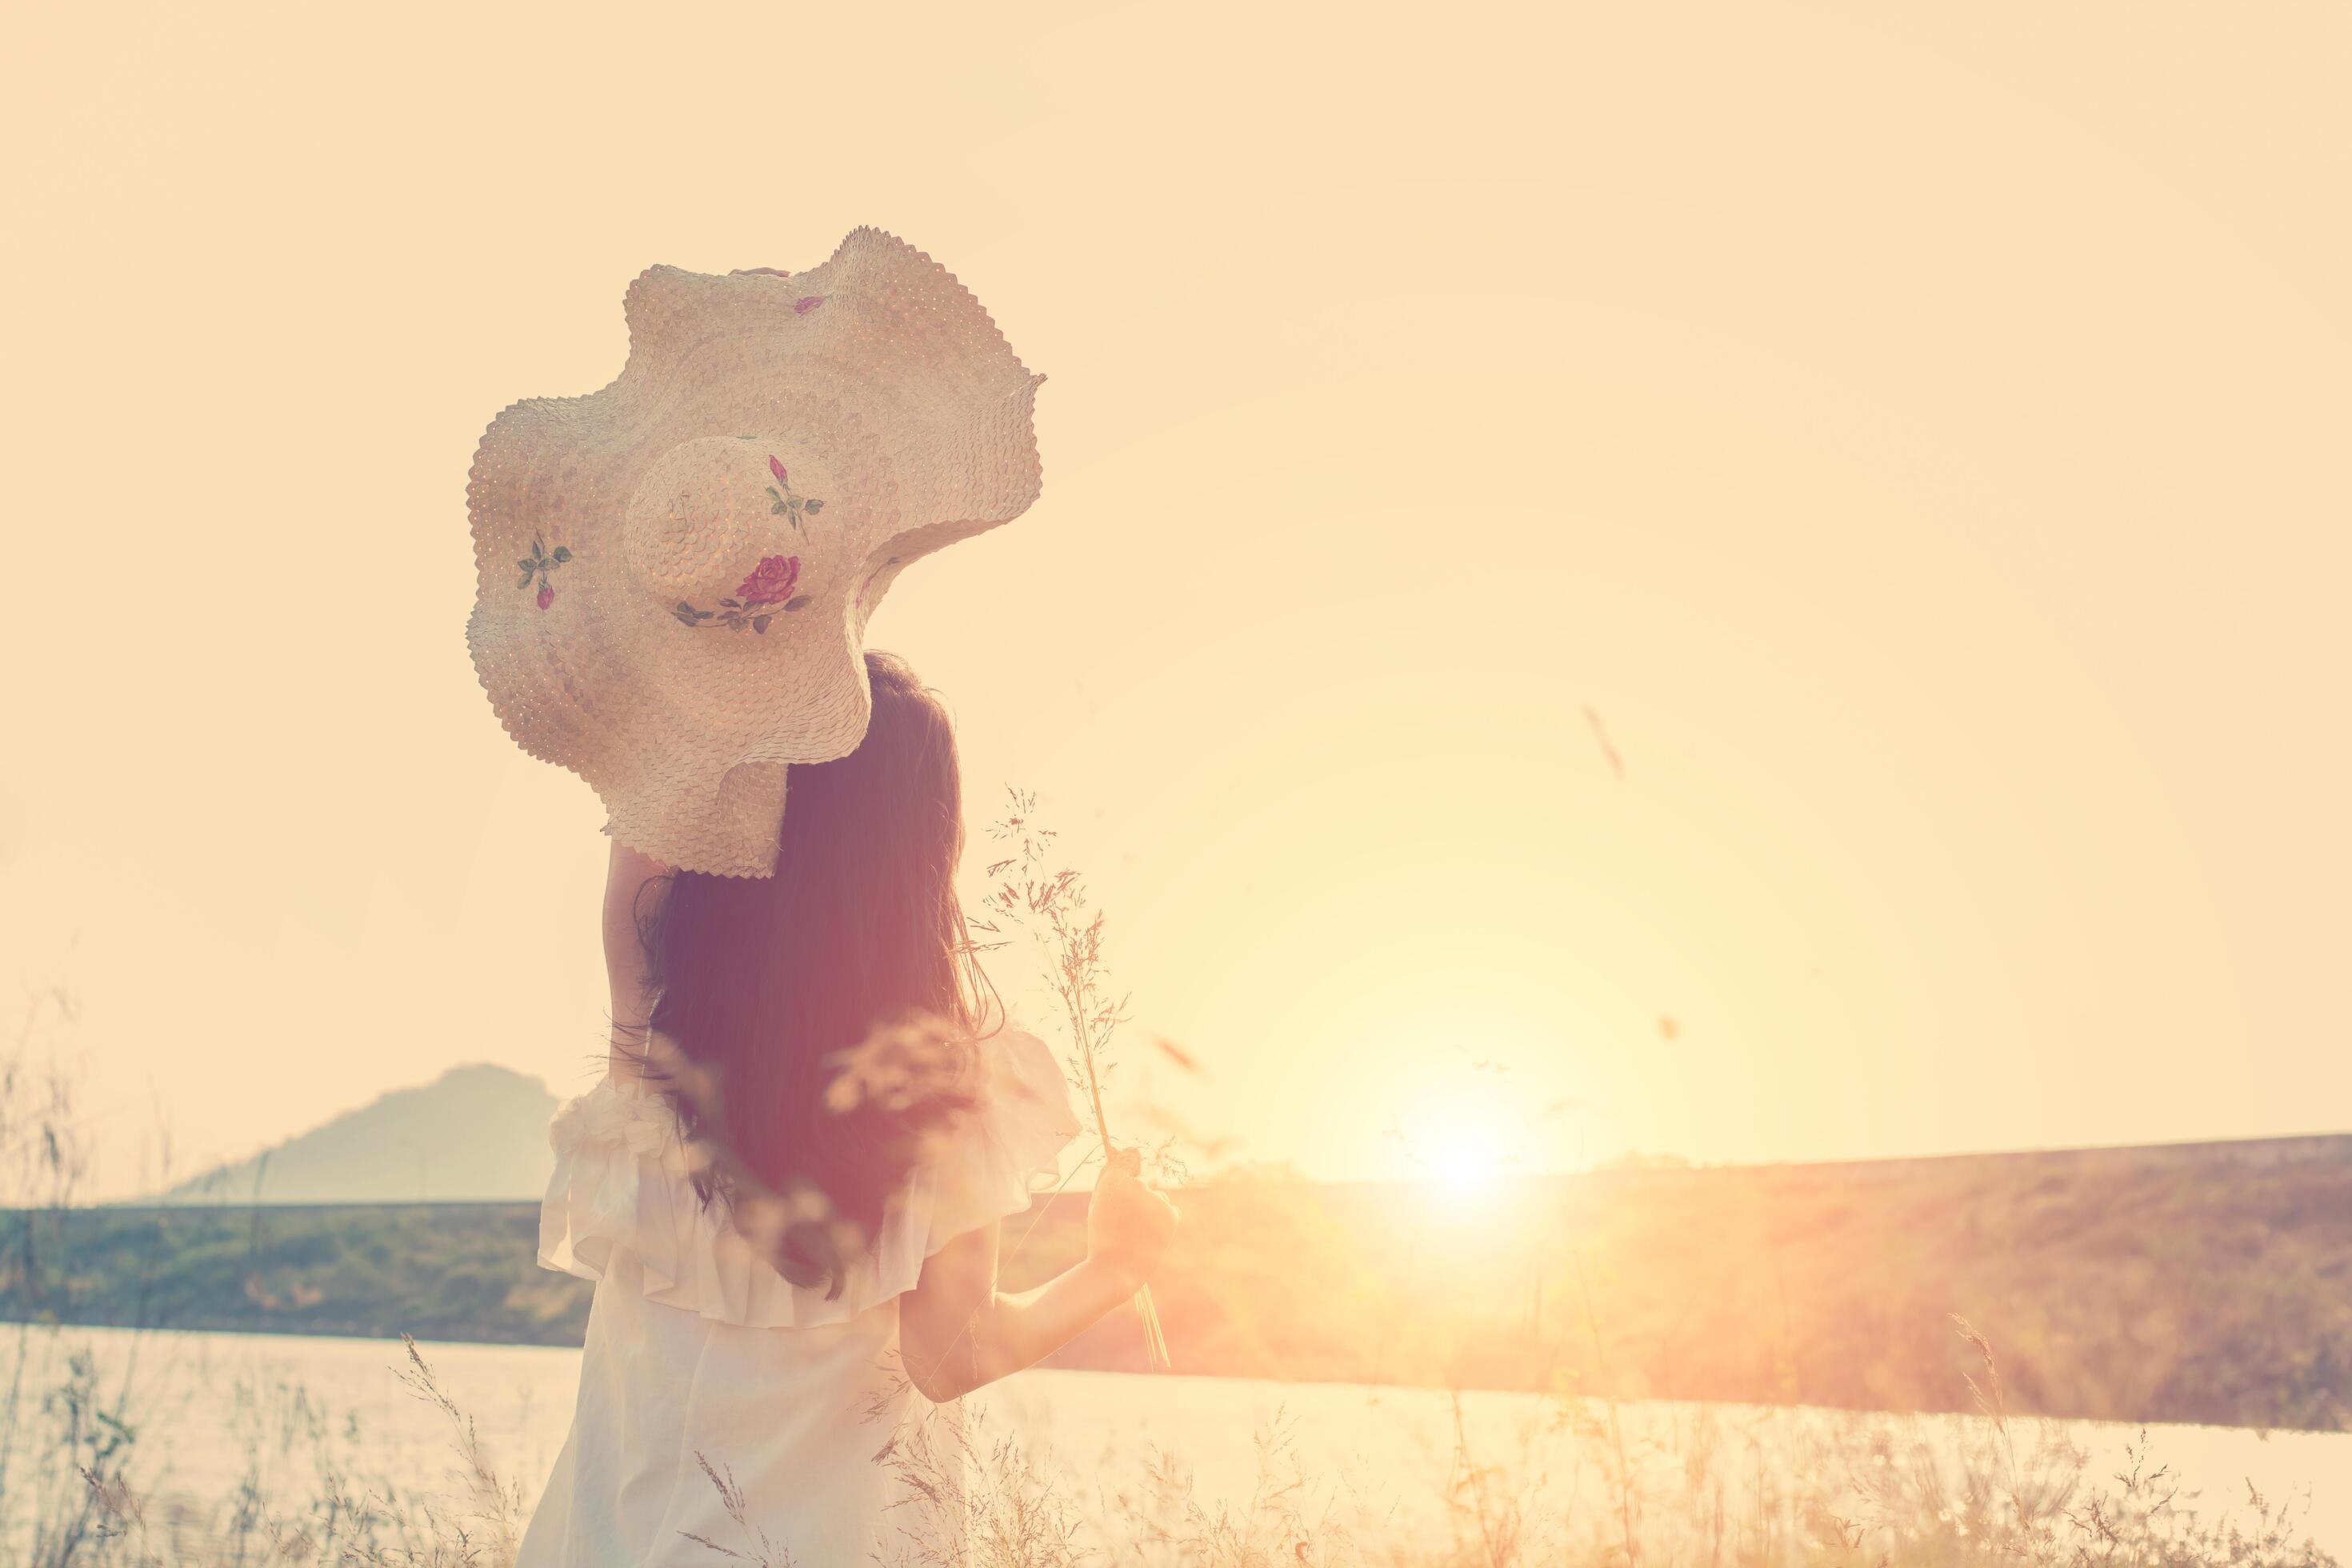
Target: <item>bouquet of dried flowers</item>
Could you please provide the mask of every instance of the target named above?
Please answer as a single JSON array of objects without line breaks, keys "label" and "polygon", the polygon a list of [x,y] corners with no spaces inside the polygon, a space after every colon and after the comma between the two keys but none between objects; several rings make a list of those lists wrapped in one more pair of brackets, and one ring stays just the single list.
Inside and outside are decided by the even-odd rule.
[{"label": "bouquet of dried flowers", "polygon": [[[1034,793],[1011,788],[1006,814],[990,827],[990,834],[1007,852],[986,868],[992,884],[971,926],[999,940],[976,945],[983,950],[1004,946],[1019,932],[1030,940],[1040,962],[1044,984],[1062,1005],[1070,1040],[1066,1067],[1074,1087],[1083,1089],[1091,1107],[1105,1163],[1118,1152],[1108,1131],[1102,1088],[1117,1063],[1108,1049],[1113,1035],[1128,1019],[1126,996],[1109,997],[1102,952],[1104,916],[1090,907],[1083,882],[1076,869],[1053,865],[1055,832],[1036,824]],[[1151,1370],[1167,1372],[1172,1364],[1148,1284],[1133,1299]]]}]

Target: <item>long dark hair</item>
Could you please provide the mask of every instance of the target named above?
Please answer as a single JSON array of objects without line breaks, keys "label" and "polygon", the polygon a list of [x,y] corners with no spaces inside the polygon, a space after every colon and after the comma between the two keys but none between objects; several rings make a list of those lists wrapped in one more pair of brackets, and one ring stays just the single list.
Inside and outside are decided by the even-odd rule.
[{"label": "long dark hair", "polygon": [[978,963],[953,880],[964,841],[958,762],[950,714],[900,658],[867,651],[872,717],[860,746],[840,760],[790,767],[774,875],[757,879],[672,872],[660,912],[639,921],[656,997],[647,1029],[672,1045],[683,1062],[641,1056],[641,1069],[672,1099],[690,1142],[710,1157],[695,1176],[703,1200],[733,1204],[739,1221],[751,1194],[776,1205],[761,1233],[779,1270],[798,1286],[827,1281],[837,1297],[853,1251],[876,1234],[887,1199],[919,1157],[923,1142],[971,1103],[970,1095],[935,1074],[919,1092],[844,1097],[841,1061],[884,1032],[919,1023],[968,1049],[995,996]]}]

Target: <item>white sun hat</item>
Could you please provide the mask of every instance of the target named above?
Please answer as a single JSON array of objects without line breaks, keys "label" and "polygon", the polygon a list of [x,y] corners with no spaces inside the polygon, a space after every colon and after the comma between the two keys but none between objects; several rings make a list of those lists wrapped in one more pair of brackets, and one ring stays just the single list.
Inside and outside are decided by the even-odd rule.
[{"label": "white sun hat", "polygon": [[581,774],[605,804],[608,833],[658,860],[687,869],[751,878],[773,874],[789,763],[830,761],[856,749],[871,710],[862,643],[868,616],[898,574],[917,558],[1021,515],[1042,483],[1031,411],[1037,385],[975,298],[931,258],[883,230],[858,227],[823,265],[797,274],[760,268],[717,277],[655,265],[634,279],[624,300],[630,352],[616,381],[583,397],[524,399],[502,410],[483,434],[467,482],[478,589],[467,636],[478,678],[506,731],[526,752]]}]

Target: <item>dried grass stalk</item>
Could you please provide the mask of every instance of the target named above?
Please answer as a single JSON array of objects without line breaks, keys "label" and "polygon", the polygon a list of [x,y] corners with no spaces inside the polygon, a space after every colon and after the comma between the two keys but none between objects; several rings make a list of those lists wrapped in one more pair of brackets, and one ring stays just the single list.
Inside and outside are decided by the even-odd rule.
[{"label": "dried grass stalk", "polygon": [[[1087,1093],[1106,1166],[1118,1152],[1108,1130],[1102,1087],[1117,1063],[1108,1049],[1113,1034],[1128,1019],[1124,994],[1113,1001],[1105,988],[1107,972],[1102,961],[1103,913],[1090,910],[1083,881],[1075,870],[1048,864],[1055,833],[1036,825],[1034,793],[1011,788],[1007,814],[991,827],[991,836],[1013,851],[986,868],[992,884],[973,928],[1002,937],[1007,924],[1026,933],[1036,947],[1045,983],[1063,1007],[1071,1039],[1072,1080]],[[1148,1284],[1131,1299],[1145,1341],[1148,1366],[1154,1371],[1172,1371],[1172,1362]]]}]

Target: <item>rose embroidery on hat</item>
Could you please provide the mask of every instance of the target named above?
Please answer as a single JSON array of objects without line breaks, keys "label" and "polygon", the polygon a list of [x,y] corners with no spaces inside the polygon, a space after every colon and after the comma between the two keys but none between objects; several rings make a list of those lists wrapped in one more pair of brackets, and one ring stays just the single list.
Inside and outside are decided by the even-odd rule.
[{"label": "rose embroidery on hat", "polygon": [[795,529],[804,532],[804,516],[814,516],[822,510],[824,503],[820,500],[801,498],[792,490],[788,479],[788,469],[772,454],[769,458],[769,468],[777,483],[766,488],[772,499],[772,514],[785,514]]},{"label": "rose embroidery on hat", "polygon": [[793,595],[801,566],[797,557],[773,555],[763,557],[739,586],[734,596],[721,599],[719,610],[704,610],[681,600],[671,612],[682,624],[698,628],[708,626],[740,629],[747,626],[757,633],[764,633],[775,611],[795,612],[810,603],[809,595]]},{"label": "rose embroidery on hat", "polygon": [[754,570],[739,586],[736,594],[746,605],[769,604],[787,600],[797,580],[799,570],[798,557],[772,556],[763,557]]},{"label": "rose embroidery on hat", "polygon": [[557,567],[573,559],[573,553],[568,547],[559,544],[551,553],[547,551],[541,536],[534,536],[531,555],[516,563],[522,571],[518,586],[528,590],[536,579],[540,584],[535,603],[541,611],[551,607],[554,598],[552,584],[547,579]]}]

